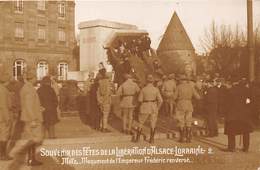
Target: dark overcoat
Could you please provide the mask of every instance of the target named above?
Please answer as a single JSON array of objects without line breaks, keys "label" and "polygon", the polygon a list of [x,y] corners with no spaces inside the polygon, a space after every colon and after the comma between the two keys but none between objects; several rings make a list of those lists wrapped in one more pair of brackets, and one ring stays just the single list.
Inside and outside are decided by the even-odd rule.
[{"label": "dark overcoat", "polygon": [[225,116],[225,134],[231,134],[236,135],[245,133],[249,133],[253,131],[252,110],[251,105],[250,103],[246,103],[247,98],[250,98],[250,89],[246,87],[242,84],[238,84],[229,89],[227,93],[228,93],[228,108],[227,112]]},{"label": "dark overcoat", "polygon": [[46,127],[56,124],[59,120],[58,121],[57,110],[58,102],[56,94],[54,90],[51,86],[47,85],[41,85],[41,86],[37,91],[40,101],[41,106],[44,108],[43,115],[43,122]]}]

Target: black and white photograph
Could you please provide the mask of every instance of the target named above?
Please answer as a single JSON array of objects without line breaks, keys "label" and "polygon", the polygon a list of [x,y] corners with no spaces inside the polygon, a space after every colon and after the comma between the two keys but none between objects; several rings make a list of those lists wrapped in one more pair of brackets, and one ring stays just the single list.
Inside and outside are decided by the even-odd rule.
[{"label": "black and white photograph", "polygon": [[260,170],[260,0],[0,0],[0,170],[185,170]]}]

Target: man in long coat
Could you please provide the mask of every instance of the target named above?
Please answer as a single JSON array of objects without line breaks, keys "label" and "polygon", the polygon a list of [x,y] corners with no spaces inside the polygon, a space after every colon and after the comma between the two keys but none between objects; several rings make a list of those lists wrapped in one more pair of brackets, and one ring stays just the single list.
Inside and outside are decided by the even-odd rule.
[{"label": "man in long coat", "polygon": [[225,116],[225,125],[224,132],[228,137],[228,147],[226,151],[231,152],[235,152],[235,136],[238,135],[243,135],[243,150],[244,152],[248,152],[250,141],[250,134],[253,130],[251,103],[250,89],[241,83],[240,83],[238,78],[234,76],[232,85],[231,89],[230,87],[228,92],[229,105],[227,112]]},{"label": "man in long coat", "polygon": [[41,144],[42,143],[44,134],[43,133],[43,118],[42,114],[43,108],[41,107],[39,98],[36,90],[33,85],[36,81],[36,78],[34,74],[30,72],[29,72],[24,76],[26,79],[24,85],[21,90],[20,92],[21,104],[21,121],[25,122],[24,130],[27,137],[27,143],[24,148],[24,150],[26,150],[28,154],[28,158],[27,162],[28,166],[33,166],[42,164],[40,161],[36,160],[35,153],[36,155],[36,146]]},{"label": "man in long coat", "polygon": [[56,94],[54,90],[51,86],[51,81],[50,77],[46,76],[42,79],[40,88],[37,91],[37,92],[39,96],[41,106],[44,108],[44,111],[42,112],[43,116],[43,121],[45,133],[47,132],[49,138],[55,138],[55,124],[59,121],[57,111],[58,104],[58,100]]},{"label": "man in long coat", "polygon": [[217,117],[218,112],[218,108],[219,90],[217,87],[216,81],[212,80],[214,81],[209,82],[207,92],[206,90],[205,99],[205,108],[207,116],[207,120],[208,134],[209,137],[213,137],[218,135]]}]

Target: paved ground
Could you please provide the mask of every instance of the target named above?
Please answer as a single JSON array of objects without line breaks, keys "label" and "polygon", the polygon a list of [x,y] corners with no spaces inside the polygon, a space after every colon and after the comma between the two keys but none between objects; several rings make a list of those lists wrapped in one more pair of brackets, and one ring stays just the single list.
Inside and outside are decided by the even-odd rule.
[{"label": "paved ground", "polygon": [[[197,148],[200,146],[206,152],[203,154],[186,154],[182,157],[171,154],[168,155],[164,154],[150,155],[148,149],[146,155],[137,155],[121,157],[121,161],[116,163],[110,164],[109,163],[96,165],[95,162],[90,163],[86,162],[86,157],[89,161],[93,161],[111,159],[116,161],[117,156],[111,151],[117,147],[120,148],[118,149],[140,147],[138,148],[151,148],[152,145],[144,141],[137,144],[130,142],[117,142],[113,141],[105,142],[106,141],[101,142],[70,144],[51,144],[40,146],[39,151],[38,158],[45,163],[41,166],[31,168],[24,165],[25,155],[16,155],[14,161],[2,162],[0,164],[1,169],[5,170],[27,170],[31,169],[36,170],[46,169],[51,170],[74,170],[94,169],[92,170],[101,169],[99,170],[111,169],[115,170],[120,169],[152,169],[159,170],[157,169],[196,170],[207,170],[211,169],[222,170],[256,170],[260,165],[260,148],[253,144],[249,153],[238,152],[236,153],[226,153],[215,147],[196,140],[194,140],[192,144],[182,144],[178,143],[174,140],[165,139],[163,140],[156,140],[154,146],[161,148],[173,148],[178,147],[179,149],[184,148]],[[91,147],[88,149],[99,149],[99,153],[101,154],[101,149],[109,150],[111,155],[103,156],[99,155],[99,156],[73,156],[66,160],[66,156],[58,157],[60,156],[46,156],[42,154],[49,154],[54,153],[55,150],[63,150],[78,151],[83,149],[83,147]],[[165,159],[163,163],[156,163],[146,162],[148,157],[155,158],[159,161]],[[143,161],[143,163],[130,163],[133,159]],[[174,162],[178,159],[184,161],[189,161],[185,163]],[[74,165],[73,159],[77,160],[78,165]],[[94,150],[92,154],[97,154]],[[168,161],[174,161],[171,163]],[[120,152],[118,151],[120,157]],[[145,157],[147,157],[145,162]]]},{"label": "paved ground", "polygon": [[[205,153],[196,155],[194,154],[184,154],[182,157],[174,154],[149,154],[152,145],[143,140],[138,144],[131,142],[131,136],[120,133],[121,122],[114,117],[110,118],[110,124],[114,124],[110,127],[111,133],[102,133],[93,129],[87,124],[82,123],[79,117],[65,118],[57,125],[57,139],[46,139],[41,147],[38,148],[38,157],[44,164],[38,167],[27,167],[25,164],[26,154],[16,154],[24,141],[18,141],[10,153],[16,159],[6,162],[0,161],[0,169],[7,170],[82,170],[88,169],[101,170],[111,169],[115,170],[142,169],[153,169],[157,170],[161,169],[190,170],[257,170],[260,165],[260,131],[252,132],[250,149],[249,153],[240,152],[241,144],[239,135],[237,139],[237,144],[238,152],[234,153],[227,153],[222,151],[226,146],[227,140],[225,135],[221,133],[218,137],[212,138],[206,138],[198,136],[194,138],[192,144],[182,144],[178,143],[176,138],[167,138],[169,134],[174,133],[174,127],[169,120],[159,120],[159,126],[154,146],[158,148],[171,148],[173,152],[176,146],[179,151],[184,148],[195,149],[190,151],[202,151],[197,147],[203,148]],[[146,147],[147,154],[140,155],[141,151],[131,156],[118,157],[123,148],[131,149],[136,148],[143,149]],[[58,156],[52,155],[58,151],[66,151],[77,152],[78,156],[67,156],[69,155]],[[94,149],[92,155],[87,155],[86,147],[90,147],[90,149]],[[107,149],[107,155],[95,155],[105,152]],[[94,164],[98,160],[104,163]],[[53,154],[46,156],[43,153]],[[81,151],[85,156],[80,156]],[[135,164],[129,161],[137,161]],[[150,161],[157,161],[157,163],[153,163]],[[153,157],[155,160],[148,159]],[[148,127],[145,132],[148,133]]]}]

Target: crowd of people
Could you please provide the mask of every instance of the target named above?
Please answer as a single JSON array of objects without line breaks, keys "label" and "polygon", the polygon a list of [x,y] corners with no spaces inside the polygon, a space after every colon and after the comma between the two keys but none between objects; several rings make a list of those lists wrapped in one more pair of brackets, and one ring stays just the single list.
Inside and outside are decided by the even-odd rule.
[{"label": "crowd of people", "polygon": [[8,143],[15,139],[19,139],[17,136],[21,137],[21,133],[23,133],[27,140],[26,144],[21,147],[18,153],[23,153],[27,154],[27,165],[32,166],[43,164],[36,159],[36,147],[42,143],[44,137],[55,138],[55,124],[59,121],[57,108],[58,109],[57,85],[54,79],[48,76],[44,77],[41,82],[39,88],[35,88],[35,83],[37,82],[36,77],[32,72],[28,72],[23,75],[18,77],[17,80],[9,80],[8,74],[3,74],[0,78],[0,160],[9,160],[13,159],[8,155]]},{"label": "crowd of people", "polygon": [[124,39],[118,40],[115,46],[114,51],[118,54],[120,58],[124,58],[129,56],[130,55],[136,55],[141,58],[143,59],[144,56],[143,53],[144,52],[148,50],[150,50],[151,40],[149,36],[147,35],[142,35],[141,37],[137,37],[132,39]]},{"label": "crowd of people", "polygon": [[[259,83],[249,83],[243,77],[242,79],[237,76],[232,76],[231,79],[226,80],[216,76],[211,78],[207,76],[203,78],[199,76],[195,79],[190,78],[184,74],[176,76],[174,74],[164,75],[160,81],[156,80],[152,74],[147,75],[145,86],[140,86],[133,76],[129,74],[124,74],[124,81],[116,91],[116,95],[120,97],[120,105],[122,117],[122,132],[128,134],[133,134],[132,127],[134,116],[137,112],[139,125],[135,137],[134,141],[138,142],[145,122],[149,117],[151,130],[150,143],[154,143],[154,137],[156,129],[156,124],[159,113],[167,114],[177,121],[177,125],[180,135],[179,142],[191,142],[192,135],[193,115],[198,115],[205,120],[206,136],[211,137],[218,136],[218,120],[223,116],[225,120],[225,133],[228,137],[228,147],[227,151],[235,152],[235,136],[239,134],[243,135],[244,143],[243,151],[247,152],[249,147],[249,134],[253,131],[255,123],[254,120],[259,120],[259,106],[257,102],[260,95]],[[101,81],[96,78],[92,75],[88,81],[87,88],[92,100],[97,95],[103,96],[98,92]],[[109,108],[108,105],[111,104],[111,92],[105,98],[97,100],[96,104],[100,109],[101,121],[107,121],[107,115],[110,111],[105,112],[100,108]],[[97,129],[106,132],[106,125],[104,131],[102,126],[97,124]],[[93,83],[94,90],[91,90],[91,86],[89,82]],[[105,100],[106,107],[102,106]],[[108,90],[110,85],[108,82],[107,88]],[[92,108],[96,105],[91,104]],[[93,113],[97,113],[96,109]]]},{"label": "crowd of people", "polygon": [[146,62],[146,57],[148,56],[152,56],[152,51],[150,46],[151,44],[151,40],[149,36],[147,35],[141,35],[143,36],[123,38],[114,41],[114,45],[111,46],[107,51],[108,60],[113,67],[115,71],[116,75],[115,76],[115,80],[118,84],[122,84],[125,78],[121,75],[127,74],[131,74],[137,78],[135,74],[135,70],[134,69],[130,63],[130,59],[134,56],[136,56],[142,60],[142,61]]},{"label": "crowd of people", "polygon": [[259,82],[249,82],[246,78],[242,78],[237,75],[232,76],[228,79],[220,78],[217,73],[214,78],[210,78],[200,79],[197,84],[196,88],[202,97],[201,101],[195,103],[196,108],[194,113],[202,115],[206,119],[207,136],[212,137],[218,136],[218,122],[219,118],[224,118],[224,132],[228,137],[228,147],[227,151],[235,152],[235,135],[243,135],[243,151],[247,152],[249,147],[250,135],[256,125],[259,124],[259,116],[260,106],[258,102],[260,95],[260,89]]},{"label": "crowd of people", "polygon": [[[150,143],[154,143],[154,138],[156,131],[158,115],[162,113],[167,114],[176,120],[180,135],[179,142],[191,142],[192,136],[193,112],[205,118],[207,133],[207,137],[213,137],[218,135],[218,118],[222,115],[225,119],[225,133],[228,137],[228,146],[227,151],[235,152],[235,135],[243,135],[243,151],[248,152],[250,141],[250,134],[254,128],[255,120],[259,120],[259,115],[260,107],[258,103],[260,96],[260,82],[250,83],[245,79],[234,76],[227,80],[222,79],[217,76],[210,78],[207,76],[204,78],[199,76],[195,79],[191,79],[188,75],[182,74],[175,76],[175,74],[163,75],[161,80],[156,80],[153,74],[146,75],[146,85],[140,85],[131,74],[124,74],[124,82],[115,90],[111,78],[106,71],[104,65],[100,64],[100,69],[96,76],[91,72],[84,85],[84,92],[87,97],[86,112],[91,115],[94,128],[103,132],[109,132],[108,123],[108,117],[111,112],[112,98],[113,93],[120,97],[120,110],[122,114],[122,133],[130,134],[135,136],[134,141],[138,142],[142,133],[144,124],[149,118],[150,122]],[[27,134],[28,140],[21,152],[27,152],[28,156],[28,165],[32,166],[42,164],[35,157],[35,148],[40,145],[47,134],[49,138],[55,138],[55,125],[59,120],[58,108],[59,104],[58,89],[57,82],[49,76],[44,77],[41,81],[39,88],[35,88],[36,77],[32,73],[28,72],[15,81],[11,81],[3,74],[0,79],[0,160],[8,160],[13,159],[8,155],[7,148],[7,142],[11,139],[13,134],[11,132],[17,121],[23,121],[23,126],[22,130]],[[138,125],[135,135],[132,125],[136,112],[138,116]]]}]

